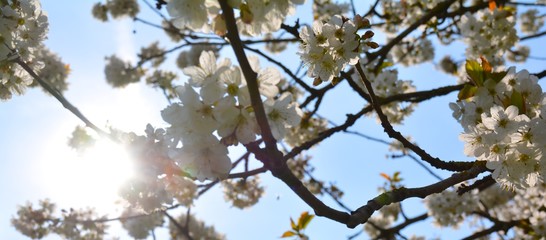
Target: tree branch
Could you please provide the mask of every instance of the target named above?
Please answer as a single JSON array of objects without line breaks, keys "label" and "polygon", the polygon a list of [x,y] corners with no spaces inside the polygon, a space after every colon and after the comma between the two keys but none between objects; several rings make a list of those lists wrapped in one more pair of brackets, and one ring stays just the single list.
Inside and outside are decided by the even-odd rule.
[{"label": "tree branch", "polygon": [[382,126],[389,137],[393,138],[401,142],[403,146],[411,150],[421,157],[425,161],[429,163],[432,166],[436,168],[452,171],[461,171],[466,170],[473,166],[473,162],[445,162],[439,159],[440,158],[433,157],[424,150],[416,145],[407,140],[400,132],[396,131],[390,123],[386,116],[383,112],[381,108],[381,104],[378,100],[375,94],[371,82],[367,78],[359,62],[355,66],[359,74],[367,89],[371,99],[371,103],[379,118]]},{"label": "tree branch", "polygon": [[[183,226],[173,217],[165,211],[163,211],[163,214],[169,218],[170,222],[174,224],[172,225],[175,225],[179,231],[181,233],[189,240],[193,240],[193,238],[189,233],[189,228],[187,227],[189,223],[189,221],[188,220],[185,226]],[[188,218],[189,220],[189,217]]]},{"label": "tree branch", "polygon": [[449,178],[427,186],[418,188],[401,188],[388,192],[386,192],[367,202],[367,204],[352,212],[349,220],[346,225],[350,228],[353,228],[367,221],[375,211],[379,210],[382,207],[396,202],[400,202],[408,198],[415,197],[424,198],[431,194],[441,192],[450,187],[461,182],[474,178],[483,172],[487,170],[483,161],[476,161],[473,167],[466,171],[455,173]]},{"label": "tree branch", "polygon": [[270,129],[260,95],[257,78],[257,74],[252,69],[244,51],[244,47],[239,36],[234,16],[233,9],[228,4],[226,0],[220,0],[219,2],[221,6],[226,25],[228,31],[226,35],[232,46],[234,52],[246,79],[253,109],[264,141],[267,149],[269,149],[273,155],[279,155],[280,153],[277,148],[276,141],[273,136]]},{"label": "tree branch", "polygon": [[13,61],[19,65],[37,81],[42,87],[59,101],[63,106],[63,107],[67,109],[82,121],[86,124],[86,126],[92,129],[97,132],[100,136],[111,138],[109,134],[99,128],[89,120],[73,105],[56,89],[48,84],[48,83],[39,77],[30,66],[23,61],[22,61],[18,55]]}]

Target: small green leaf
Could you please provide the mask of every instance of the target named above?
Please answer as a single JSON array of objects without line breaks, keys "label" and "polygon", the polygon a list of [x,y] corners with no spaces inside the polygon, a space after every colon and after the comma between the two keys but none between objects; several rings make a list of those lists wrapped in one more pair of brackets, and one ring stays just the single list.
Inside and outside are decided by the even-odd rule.
[{"label": "small green leaf", "polygon": [[295,231],[299,231],[300,229],[299,230],[299,226],[296,225],[292,218],[290,218],[290,220],[291,228]]},{"label": "small green leaf", "polygon": [[281,238],[285,238],[290,237],[297,235],[298,234],[292,231],[287,231],[285,232],[284,232],[282,236],[281,237]]},{"label": "small green leaf", "polygon": [[313,219],[314,215],[311,215],[307,212],[303,212],[298,220],[298,226],[300,230],[301,230],[305,229],[311,220]]},{"label": "small green leaf", "polygon": [[467,60],[465,66],[466,71],[472,82],[478,87],[483,85],[484,79],[483,80],[484,75],[484,71],[482,67],[478,61],[472,60]]},{"label": "small green leaf", "polygon": [[249,24],[254,20],[254,17],[252,12],[247,4],[241,4],[240,7],[240,13],[241,19],[244,23]]},{"label": "small green leaf", "polygon": [[459,92],[458,96],[458,100],[464,100],[474,96],[478,88],[477,87],[470,84],[465,84],[465,85],[461,91]]},{"label": "small green leaf", "polygon": [[513,91],[511,97],[511,105],[517,106],[520,114],[521,114],[525,113],[524,104],[524,102],[522,94],[516,91]]},{"label": "small green leaf", "polygon": [[507,75],[507,71],[503,71],[499,72],[493,72],[489,74],[491,75],[487,76],[496,82],[497,83],[499,82]]},{"label": "small green leaf", "polygon": [[401,182],[402,180],[402,178],[400,178],[400,172],[398,171],[393,174],[393,178],[392,181],[395,182]]},{"label": "small green leaf", "polygon": [[517,11],[515,7],[509,6],[505,6],[501,9],[509,13],[509,15],[514,15],[516,12]]},{"label": "small green leaf", "polygon": [[390,67],[394,65],[392,62],[384,61],[381,65],[377,70],[375,73],[376,74],[377,74],[383,71],[383,69]]}]

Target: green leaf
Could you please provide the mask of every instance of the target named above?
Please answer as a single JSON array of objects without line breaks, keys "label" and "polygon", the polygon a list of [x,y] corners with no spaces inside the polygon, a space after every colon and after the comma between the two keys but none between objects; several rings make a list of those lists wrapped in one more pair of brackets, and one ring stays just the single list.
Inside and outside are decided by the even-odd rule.
[{"label": "green leaf", "polygon": [[393,182],[401,182],[402,180],[402,178],[400,178],[400,172],[398,171],[394,173],[393,176]]},{"label": "green leaf", "polygon": [[287,231],[283,233],[281,237],[281,238],[285,238],[290,237],[297,235],[298,234],[292,231]]},{"label": "green leaf", "polygon": [[484,70],[478,61],[472,60],[467,60],[465,66],[466,71],[468,75],[474,84],[479,87],[483,85],[484,79]]},{"label": "green leaf", "polygon": [[493,72],[489,74],[491,75],[487,76],[496,82],[497,83],[499,82],[507,75],[507,71],[503,71],[499,72]]},{"label": "green leaf", "polygon": [[517,9],[515,7],[509,6],[505,6],[501,9],[509,13],[509,15],[514,15],[516,13]]},{"label": "green leaf", "polygon": [[474,96],[478,88],[475,86],[469,84],[465,84],[465,85],[461,91],[459,92],[458,96],[458,100],[464,100]]},{"label": "green leaf", "polygon": [[295,231],[299,231],[300,229],[298,228],[300,227],[296,225],[292,218],[290,218],[291,228]]},{"label": "green leaf", "polygon": [[394,65],[392,62],[384,61],[381,65],[377,70],[375,73],[377,75],[379,73],[383,71],[383,69],[390,67]]},{"label": "green leaf", "polygon": [[518,107],[519,113],[520,114],[524,114],[525,112],[524,106],[524,102],[522,94],[516,91],[513,91],[511,97],[511,105]]},{"label": "green leaf", "polygon": [[307,212],[303,212],[298,220],[298,226],[300,230],[301,230],[305,229],[311,220],[313,219],[314,215],[311,215]]}]

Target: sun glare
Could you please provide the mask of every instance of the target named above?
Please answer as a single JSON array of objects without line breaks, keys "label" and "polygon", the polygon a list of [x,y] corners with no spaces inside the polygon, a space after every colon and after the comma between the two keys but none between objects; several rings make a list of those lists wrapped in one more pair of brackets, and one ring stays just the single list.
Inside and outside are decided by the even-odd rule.
[{"label": "sun glare", "polygon": [[[127,153],[125,151],[122,146],[107,140],[99,140],[93,147],[83,154],[81,161],[82,167],[87,170],[85,181],[89,181],[90,184],[95,184],[105,189],[109,189],[114,187],[118,188],[126,180],[132,175],[132,165]],[[90,177],[95,177],[92,181]]]},{"label": "sun glare", "polygon": [[70,205],[64,207],[94,207],[100,212],[104,214],[117,212],[119,207],[114,203],[119,199],[118,195],[119,189],[126,180],[130,178],[133,173],[132,163],[127,153],[123,147],[108,140],[101,139],[96,142],[95,145],[81,153],[71,153],[53,161],[48,172],[50,177],[48,187],[53,194],[52,198]]}]

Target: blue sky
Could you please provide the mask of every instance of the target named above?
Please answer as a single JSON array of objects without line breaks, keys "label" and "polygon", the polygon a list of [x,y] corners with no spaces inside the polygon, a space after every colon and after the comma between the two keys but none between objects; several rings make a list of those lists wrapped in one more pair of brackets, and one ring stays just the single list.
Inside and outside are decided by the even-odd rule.
[{"label": "blue sky", "polygon": [[[0,207],[0,236],[5,239],[23,239],[8,222],[15,213],[16,206],[29,201],[36,204],[39,199],[49,198],[61,208],[96,206],[99,211],[116,213],[111,204],[115,198],[114,190],[102,189],[103,174],[110,165],[98,160],[87,160],[98,164],[93,166],[82,164],[82,158],[65,144],[75,126],[82,123],[53,98],[36,89],[30,89],[22,96],[0,103],[1,122],[0,131],[4,137],[0,143],[2,158],[0,165],[0,193],[3,203]],[[95,1],[70,1],[42,0],[43,9],[49,14],[50,29],[46,45],[61,56],[64,62],[70,64],[69,89],[64,95],[99,127],[110,125],[123,130],[142,133],[147,123],[160,127],[165,126],[158,112],[168,105],[161,93],[140,84],[134,84],[124,89],[111,89],[104,80],[104,57],[114,54],[133,61],[141,47],[160,39],[160,45],[168,48],[174,46],[161,31],[127,20],[103,23],[91,18],[91,8]],[[357,208],[377,195],[377,188],[384,183],[379,173],[384,172],[390,174],[400,170],[406,186],[417,187],[432,183],[433,178],[409,159],[386,160],[387,147],[353,135],[335,135],[311,150],[316,177],[327,182],[333,182],[345,192],[344,202],[350,207]],[[277,239],[289,226],[289,217],[296,218],[302,211],[312,211],[281,182],[267,173],[262,175],[262,181],[266,189],[265,195],[254,208],[242,210],[231,207],[224,200],[219,187],[215,188],[196,202],[192,212],[207,223],[213,225],[230,239]],[[402,126],[395,126],[405,135],[409,135],[430,153],[443,159],[454,160],[466,159],[462,153],[463,145],[457,138],[461,128],[451,116],[447,103],[455,101],[456,95],[452,94],[420,104]],[[342,124],[346,114],[358,111],[364,104],[344,83],[326,97],[320,114]],[[456,83],[455,78],[429,70],[435,68],[430,62],[410,69],[400,69],[400,78],[413,80],[419,91]],[[315,218],[306,231],[312,239],[342,239],[359,231],[324,218]],[[386,136],[375,119],[360,119],[352,129],[387,140]],[[405,231],[409,237],[411,233],[435,236],[446,234],[446,229],[431,228],[429,223],[422,223]],[[424,212],[420,199],[411,199],[404,204],[409,216],[415,216]],[[453,48],[437,51],[437,61],[448,51],[459,51],[453,57],[462,58],[464,51],[459,44]],[[161,21],[142,4],[143,18],[156,22]],[[541,70],[537,61],[530,61],[527,67],[531,73]],[[128,238],[116,226],[109,232],[113,235]],[[167,61],[167,66],[174,68],[175,53]],[[323,197],[325,203],[338,208],[328,197]],[[302,14],[302,21],[308,22],[310,15]],[[308,4],[298,10],[309,11]],[[225,56],[231,56],[231,51],[224,51]],[[444,177],[449,174],[437,171]],[[262,65],[267,65],[266,60],[261,60]],[[364,234],[358,239],[367,239]],[[455,234],[449,237],[464,236]]]}]

